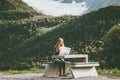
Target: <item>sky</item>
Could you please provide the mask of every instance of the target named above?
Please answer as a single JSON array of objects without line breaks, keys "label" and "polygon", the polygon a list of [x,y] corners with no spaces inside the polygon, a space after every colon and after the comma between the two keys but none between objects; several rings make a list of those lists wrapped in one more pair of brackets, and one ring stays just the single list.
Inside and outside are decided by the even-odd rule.
[{"label": "sky", "polygon": [[34,8],[32,9],[35,9],[37,11],[47,15],[55,16],[70,15],[81,15],[87,13],[91,11],[96,10],[100,8],[105,7],[111,5],[116,5],[120,6],[120,0],[78,0],[81,2],[77,3],[73,0],[73,2],[69,3],[63,3],[59,2],[64,0],[21,0],[25,2],[30,6]]},{"label": "sky", "polygon": [[74,2],[70,4],[63,3],[57,2],[59,1],[45,0],[37,0],[39,1],[33,0],[23,0],[26,2],[36,10],[39,12],[42,12],[47,15],[58,16],[67,14],[68,15],[76,15],[83,14],[84,11],[88,9],[87,8],[84,2],[82,2],[78,4]]}]

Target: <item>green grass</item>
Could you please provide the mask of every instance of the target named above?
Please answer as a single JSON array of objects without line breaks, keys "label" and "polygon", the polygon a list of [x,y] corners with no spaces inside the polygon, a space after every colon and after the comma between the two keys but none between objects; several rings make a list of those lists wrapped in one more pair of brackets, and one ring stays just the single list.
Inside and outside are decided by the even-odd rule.
[{"label": "green grass", "polygon": [[118,69],[97,69],[97,71],[100,77],[101,76],[106,76],[110,78],[120,78],[120,70]]},{"label": "green grass", "polygon": [[25,70],[10,70],[4,71],[0,71],[0,74],[7,75],[13,75],[18,74],[22,74],[35,73],[43,73],[44,71],[44,69],[38,68],[31,68],[33,69]]}]

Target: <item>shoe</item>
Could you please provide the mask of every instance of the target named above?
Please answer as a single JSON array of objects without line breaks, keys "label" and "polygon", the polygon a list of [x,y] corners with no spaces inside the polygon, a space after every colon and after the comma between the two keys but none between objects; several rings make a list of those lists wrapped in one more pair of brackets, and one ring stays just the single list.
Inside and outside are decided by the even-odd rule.
[{"label": "shoe", "polygon": [[63,76],[60,72],[59,75],[59,76]]},{"label": "shoe", "polygon": [[67,74],[65,73],[63,73],[63,76],[67,76]]}]

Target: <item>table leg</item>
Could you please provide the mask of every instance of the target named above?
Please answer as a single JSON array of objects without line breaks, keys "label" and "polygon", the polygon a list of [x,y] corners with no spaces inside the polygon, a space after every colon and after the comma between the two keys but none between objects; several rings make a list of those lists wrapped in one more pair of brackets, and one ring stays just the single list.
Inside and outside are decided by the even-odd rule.
[{"label": "table leg", "polygon": [[98,76],[97,72],[94,66],[92,67],[85,67],[87,68],[79,67],[75,67],[71,68],[71,71],[74,79],[75,78],[85,77],[94,76]]}]

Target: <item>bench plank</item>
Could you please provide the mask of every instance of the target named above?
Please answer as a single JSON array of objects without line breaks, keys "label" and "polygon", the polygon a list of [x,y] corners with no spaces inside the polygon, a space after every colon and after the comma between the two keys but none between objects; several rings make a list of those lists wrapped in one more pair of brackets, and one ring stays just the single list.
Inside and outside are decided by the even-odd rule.
[{"label": "bench plank", "polygon": [[86,63],[73,63],[72,62],[71,67],[88,67],[99,66],[99,63],[97,62],[90,62]]},{"label": "bench plank", "polygon": [[[54,64],[54,62],[45,62],[42,64]],[[64,62],[70,64],[72,62],[66,61]]]}]

